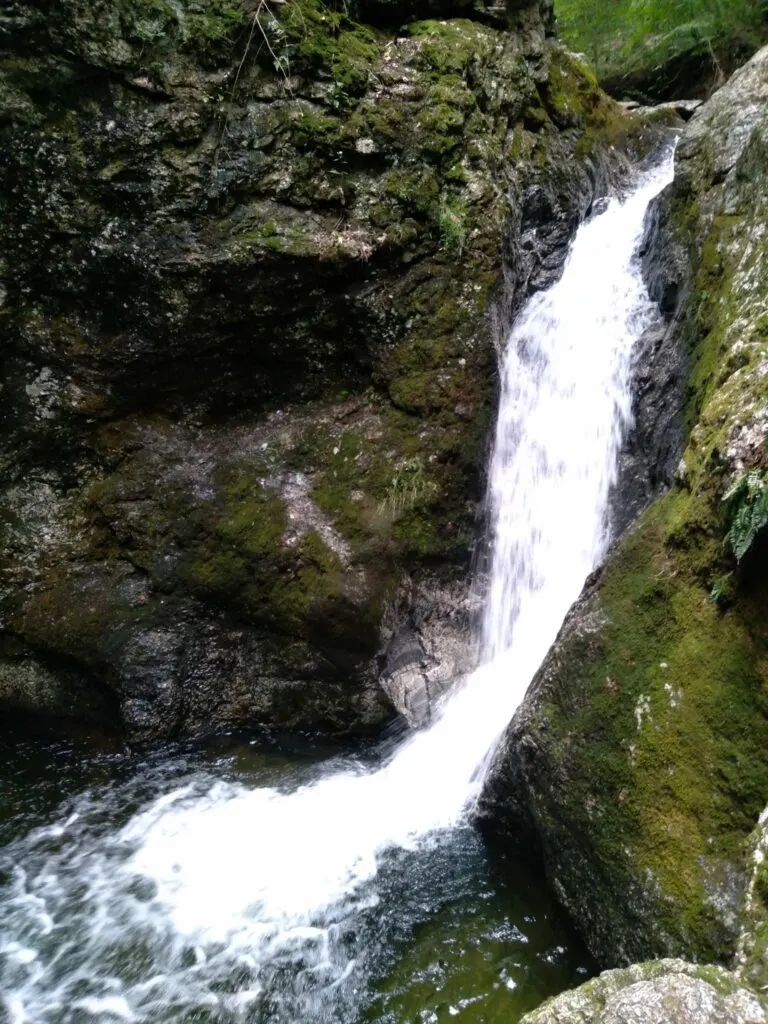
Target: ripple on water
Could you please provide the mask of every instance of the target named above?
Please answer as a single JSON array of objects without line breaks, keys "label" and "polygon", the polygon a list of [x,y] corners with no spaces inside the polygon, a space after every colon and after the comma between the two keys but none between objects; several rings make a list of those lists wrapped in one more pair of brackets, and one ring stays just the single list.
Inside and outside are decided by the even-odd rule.
[{"label": "ripple on water", "polygon": [[[263,921],[262,907],[245,902],[235,934],[197,938],[175,928],[153,879],[126,869],[138,850],[134,828],[149,811],[156,816],[179,799],[223,802],[267,782],[288,792],[317,776],[317,762],[303,751],[296,756],[237,742],[146,759],[87,749],[81,742],[12,739],[0,734],[3,786],[0,808],[6,844],[0,852],[0,915],[4,923],[0,952],[0,982],[7,1019],[15,1024],[110,1024],[124,1021],[205,1024],[321,1022],[493,1021],[497,1012],[508,1022],[541,998],[573,983],[590,965],[585,953],[573,942],[544,887],[522,867],[494,869],[477,834],[470,827],[451,830],[411,850],[394,850],[380,857],[377,876],[350,897],[283,932]],[[9,768],[24,761],[23,771]]]}]

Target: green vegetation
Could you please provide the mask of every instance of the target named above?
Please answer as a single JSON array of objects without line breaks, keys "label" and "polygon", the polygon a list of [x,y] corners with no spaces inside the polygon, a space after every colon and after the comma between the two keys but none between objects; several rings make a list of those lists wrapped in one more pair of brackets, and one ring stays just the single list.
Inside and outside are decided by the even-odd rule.
[{"label": "green vegetation", "polygon": [[466,237],[466,223],[467,211],[466,204],[459,200],[453,200],[444,198],[440,205],[438,225],[443,248],[448,252],[460,255],[463,249]]},{"label": "green vegetation", "polygon": [[730,526],[727,537],[737,561],[741,561],[762,529],[768,524],[768,490],[764,473],[758,470],[753,470],[740,476],[724,497],[728,507]]},{"label": "green vegetation", "polygon": [[126,39],[138,45],[144,61],[154,56],[172,54],[176,51],[195,57],[205,66],[215,66],[223,60],[231,60],[235,44],[246,23],[246,6],[239,0],[187,0],[181,3],[173,3],[168,0],[125,0],[118,8],[118,22]]},{"label": "green vegetation", "polygon": [[437,492],[437,485],[425,476],[423,460],[417,456],[405,460],[395,468],[386,497],[382,505],[382,509],[395,516],[406,510],[413,508],[417,504]]},{"label": "green vegetation", "polygon": [[260,50],[261,59],[280,66],[275,69],[287,74],[305,75],[332,82],[334,87],[333,104],[339,108],[347,108],[366,91],[375,62],[383,47],[384,39],[372,29],[355,23],[344,14],[313,0],[292,0],[274,10],[266,3],[259,10],[262,37],[270,45]]},{"label": "green vegetation", "polygon": [[646,0],[642,4],[631,0],[614,0],[610,4],[600,0],[557,0],[556,7],[562,37],[570,47],[585,54],[595,66],[601,79],[612,79],[644,70],[651,72],[666,62],[684,55],[708,55],[715,70],[721,55],[736,51],[748,52],[757,48],[768,35],[768,7],[760,0]]}]

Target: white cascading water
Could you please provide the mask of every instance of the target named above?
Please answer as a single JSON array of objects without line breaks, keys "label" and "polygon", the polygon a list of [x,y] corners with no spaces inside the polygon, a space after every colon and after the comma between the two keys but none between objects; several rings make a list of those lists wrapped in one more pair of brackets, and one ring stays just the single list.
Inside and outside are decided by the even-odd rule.
[{"label": "white cascading water", "polygon": [[[342,941],[347,923],[379,900],[375,880],[387,850],[419,850],[464,821],[481,788],[485,765],[591,570],[604,555],[607,541],[606,510],[620,443],[630,419],[632,345],[656,315],[643,285],[636,257],[646,206],[672,177],[671,154],[624,202],[617,200],[579,229],[560,282],[529,300],[501,353],[501,393],[489,488],[492,535],[491,571],[481,641],[482,665],[451,694],[431,728],[408,737],[378,771],[349,763],[290,793],[223,782],[178,788],[156,800],[107,838],[90,842],[78,813],[34,838],[48,853],[14,868],[11,900],[1,908],[12,926],[0,949],[16,960],[6,1007],[14,1024],[80,1020],[63,1010],[82,1012],[83,1020],[132,1021],[193,1020],[181,1011],[200,1006],[223,1014],[205,1020],[244,1020],[278,975],[291,976],[290,993],[260,1020],[335,1020],[332,995],[358,967]],[[103,952],[124,929],[133,929],[147,950],[145,969],[120,973]],[[50,938],[59,928],[74,966],[62,969],[62,951]],[[243,973],[240,985],[216,983],[234,962]]]}]

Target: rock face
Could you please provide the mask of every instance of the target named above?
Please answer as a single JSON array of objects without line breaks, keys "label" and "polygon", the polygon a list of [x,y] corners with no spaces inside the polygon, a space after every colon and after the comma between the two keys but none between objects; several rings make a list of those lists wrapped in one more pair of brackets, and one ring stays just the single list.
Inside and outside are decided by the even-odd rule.
[{"label": "rock face", "polygon": [[[386,676],[429,678],[438,636],[453,651],[467,628],[459,590],[468,570],[493,392],[493,341],[525,294],[556,276],[577,222],[622,163],[613,147],[646,145],[648,133],[599,92],[589,72],[552,40],[549,0],[512,3],[358,3],[129,0],[34,3],[16,0],[0,16],[0,316],[3,391],[0,449],[0,706],[117,719],[133,743],[260,722],[286,728],[371,729],[393,712],[375,676],[391,640],[428,604],[431,624]],[[414,697],[392,682],[389,692],[416,721]]]},{"label": "rock face", "polygon": [[763,838],[751,834],[768,798],[768,651],[765,525],[768,521],[766,434],[768,421],[768,50],[763,50],[691,119],[680,140],[675,181],[652,210],[646,265],[652,289],[671,319],[669,331],[688,369],[680,396],[680,434],[688,439],[671,488],[653,503],[619,542],[571,612],[505,738],[488,781],[483,814],[509,838],[538,843],[550,879],[598,958],[607,966],[671,954],[732,963],[736,954],[751,984],[766,983],[766,890],[762,866]]},{"label": "rock face", "polygon": [[703,967],[677,960],[668,959],[635,965],[627,969],[609,971],[576,989],[550,1000],[537,1010],[523,1017],[520,1024],[763,1024],[768,1018],[765,1004],[756,994],[741,986],[734,974],[715,967]]}]

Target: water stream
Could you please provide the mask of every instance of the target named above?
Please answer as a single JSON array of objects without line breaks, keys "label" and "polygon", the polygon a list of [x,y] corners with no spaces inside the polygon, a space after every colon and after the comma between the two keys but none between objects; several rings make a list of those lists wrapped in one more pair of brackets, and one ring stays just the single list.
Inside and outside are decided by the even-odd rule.
[{"label": "water stream", "polygon": [[[606,505],[621,440],[629,422],[632,346],[656,314],[644,289],[635,256],[647,203],[672,178],[671,156],[623,202],[616,200],[579,230],[560,282],[527,303],[502,352],[500,407],[489,477],[492,555],[478,669],[454,689],[430,730],[411,734],[387,757],[259,761],[258,768],[187,754],[107,773],[96,785],[73,785],[60,802],[29,818],[28,809],[17,807],[15,835],[0,853],[0,1022],[51,1024],[99,1022],[332,1022],[452,1019],[474,1005],[471,993],[413,1013],[399,1005],[381,978],[398,974],[396,948],[405,942],[414,965],[420,958],[418,928],[430,914],[475,913],[487,894],[495,908],[473,940],[463,933],[465,953],[484,963],[484,942],[509,950],[532,942],[512,920],[506,884],[492,879],[468,815],[481,787],[485,765],[587,576],[606,551]],[[505,967],[500,957],[485,995],[514,990],[514,957]],[[425,964],[408,974],[430,989],[430,968],[441,960],[427,952]],[[569,961],[551,985],[573,982],[578,964]],[[533,943],[542,951],[560,948],[543,932]],[[494,1021],[490,1011],[466,1019]]]}]

